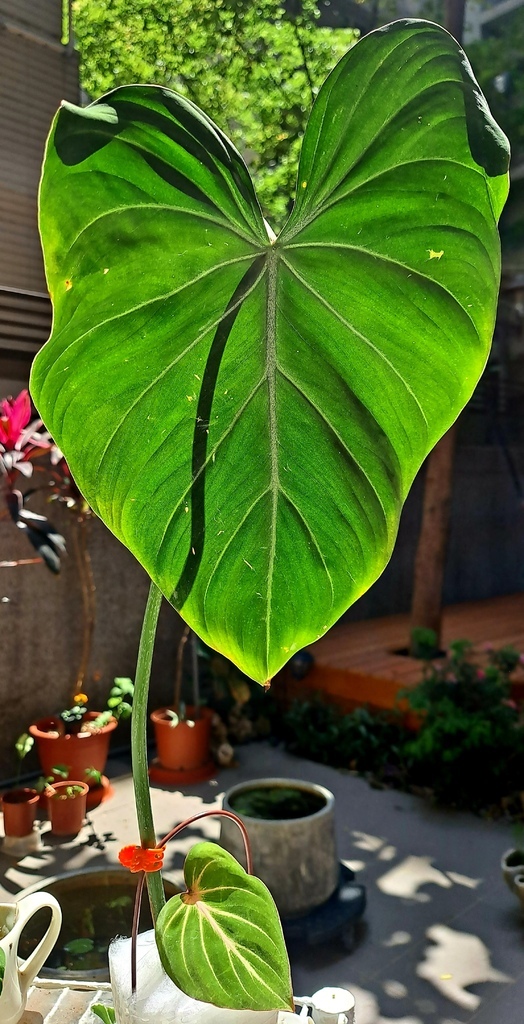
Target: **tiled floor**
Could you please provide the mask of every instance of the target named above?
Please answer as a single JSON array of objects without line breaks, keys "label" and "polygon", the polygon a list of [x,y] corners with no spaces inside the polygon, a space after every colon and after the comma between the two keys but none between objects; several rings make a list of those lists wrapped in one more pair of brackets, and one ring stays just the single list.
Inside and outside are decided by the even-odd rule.
[{"label": "tiled floor", "polygon": [[[510,827],[468,815],[434,810],[413,796],[371,789],[365,781],[289,755],[264,743],[238,748],[239,767],[220,772],[214,780],[195,786],[185,794],[154,788],[153,803],[158,833],[163,833],[184,817],[219,804],[222,791],[237,782],[270,775],[313,780],[330,788],[336,796],[339,856],[353,867],[368,890],[368,905],[358,947],[350,954],[338,943],[292,951],[294,991],[302,996],[328,984],[346,986],[356,995],[357,1024],[524,1024],[524,921],[518,904],[501,879],[499,864],[503,851],[513,844]],[[17,862],[0,853],[1,886],[0,899],[6,900],[26,886],[57,872],[116,863],[119,846],[137,840],[130,774],[124,765],[113,764],[115,797],[92,812],[88,824],[76,841],[60,845],[45,844],[41,852]],[[170,876],[178,879],[184,853],[196,838],[217,838],[218,823],[208,818],[171,845],[165,862]],[[38,1017],[34,1011],[27,1024],[36,1024]]]}]

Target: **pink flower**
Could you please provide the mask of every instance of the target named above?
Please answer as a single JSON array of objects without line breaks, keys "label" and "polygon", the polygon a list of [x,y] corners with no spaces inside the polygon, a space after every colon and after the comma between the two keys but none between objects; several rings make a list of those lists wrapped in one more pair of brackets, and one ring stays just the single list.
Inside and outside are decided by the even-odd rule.
[{"label": "pink flower", "polygon": [[515,701],[510,699],[504,699],[500,702],[504,705],[510,708],[515,710],[517,709],[517,705]]},{"label": "pink flower", "polygon": [[30,419],[31,413],[31,406],[28,392],[25,388],[16,399],[9,397],[0,403],[0,443],[7,449],[14,449],[16,444],[19,440],[24,427],[26,427]]},{"label": "pink flower", "polygon": [[477,676],[477,680],[481,680],[485,679],[485,671],[481,669],[478,669],[476,674]]}]

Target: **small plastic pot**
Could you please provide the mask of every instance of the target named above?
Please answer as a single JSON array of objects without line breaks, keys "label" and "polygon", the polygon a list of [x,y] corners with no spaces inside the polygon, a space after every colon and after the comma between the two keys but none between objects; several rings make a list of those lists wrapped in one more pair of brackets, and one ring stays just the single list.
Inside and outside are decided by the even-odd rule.
[{"label": "small plastic pot", "polygon": [[21,837],[28,835],[33,831],[33,827],[39,802],[39,794],[35,789],[27,788],[20,788],[6,792],[2,798],[2,803],[4,819],[4,831],[6,836]]},{"label": "small plastic pot", "polygon": [[210,743],[212,711],[206,707],[199,709],[198,717],[193,718],[196,712],[194,706],[186,709],[187,719],[174,726],[168,713],[170,709],[164,708],[153,711],[150,717],[154,725],[158,760],[163,768],[178,771],[188,771],[200,768],[208,763],[210,758]]},{"label": "small plastic pot", "polygon": [[[48,789],[47,798],[48,817],[51,823],[51,830],[54,835],[61,836],[75,836],[81,830],[86,814],[86,798],[90,787],[86,783],[75,781],[56,782]],[[72,795],[68,795],[68,791],[73,787],[75,791]]]}]

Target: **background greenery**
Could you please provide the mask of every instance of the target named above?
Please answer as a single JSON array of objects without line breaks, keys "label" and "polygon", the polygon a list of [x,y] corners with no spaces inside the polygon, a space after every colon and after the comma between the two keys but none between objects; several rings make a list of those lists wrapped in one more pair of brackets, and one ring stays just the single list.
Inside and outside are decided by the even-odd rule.
[{"label": "background greenery", "polygon": [[[81,78],[84,89],[93,100],[117,85],[144,82],[165,85],[185,95],[207,111],[238,146],[248,162],[266,215],[276,229],[282,224],[293,200],[300,143],[311,105],[325,76],[359,36],[355,29],[319,25],[319,9],[315,0],[294,0],[285,4],[275,0],[154,0],[74,0],[74,28],[81,59]],[[502,20],[497,35],[468,46],[468,54],[496,118],[510,138],[514,152],[524,152],[524,15]],[[363,9],[370,11],[370,25],[382,24],[397,17],[395,0],[364,0]],[[428,0],[421,8],[421,16],[443,23],[443,2]]]}]

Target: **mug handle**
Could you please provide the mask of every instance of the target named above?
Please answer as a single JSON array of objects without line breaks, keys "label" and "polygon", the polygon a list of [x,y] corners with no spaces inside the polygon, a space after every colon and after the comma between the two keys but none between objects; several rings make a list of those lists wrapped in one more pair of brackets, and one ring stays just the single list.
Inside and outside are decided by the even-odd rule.
[{"label": "mug handle", "polygon": [[11,934],[16,943],[16,950],[23,928],[36,912],[43,908],[49,908],[51,912],[51,919],[48,929],[34,950],[18,969],[20,988],[24,999],[29,988],[58,939],[62,921],[62,912],[59,904],[55,897],[48,893],[42,892],[25,895],[17,905],[19,909],[18,918]]}]

